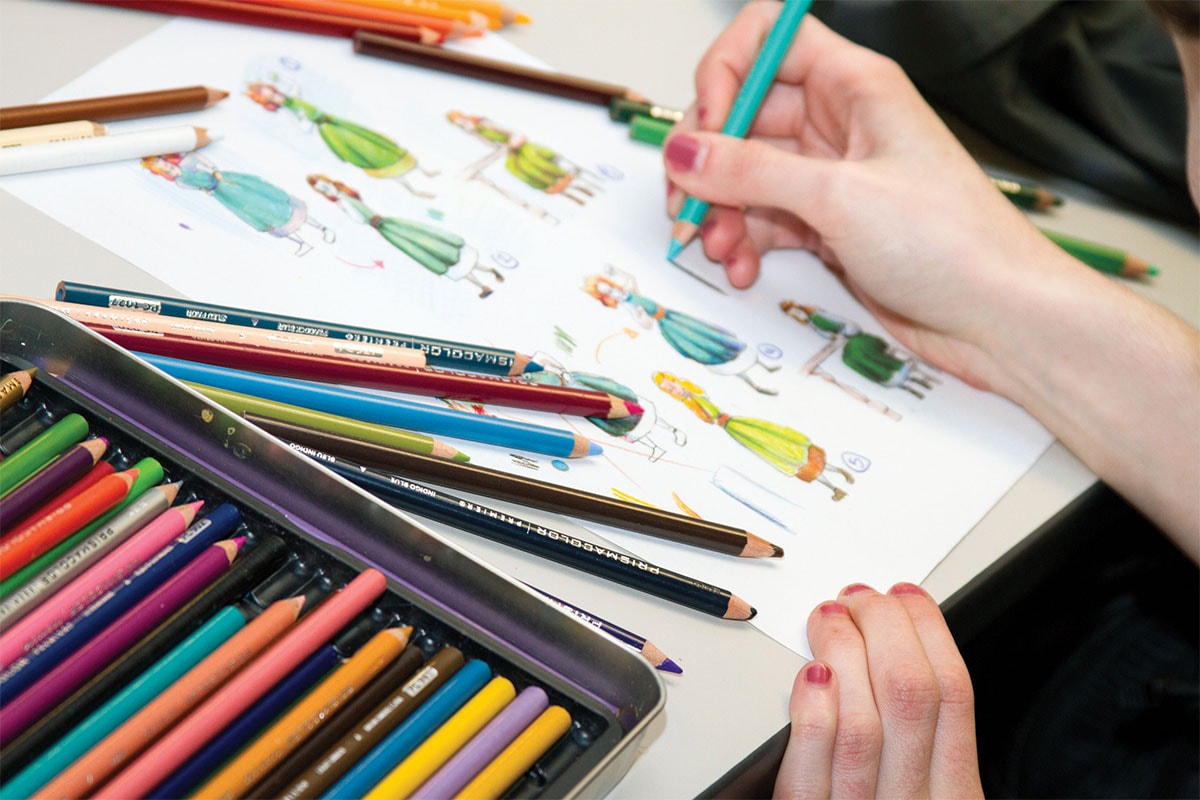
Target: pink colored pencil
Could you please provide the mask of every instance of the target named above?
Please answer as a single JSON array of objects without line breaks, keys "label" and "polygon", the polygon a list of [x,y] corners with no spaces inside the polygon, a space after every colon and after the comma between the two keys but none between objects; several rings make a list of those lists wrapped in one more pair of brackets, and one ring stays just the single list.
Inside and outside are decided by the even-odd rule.
[{"label": "pink colored pencil", "polygon": [[122,800],[146,795],[301,662],[384,593],[387,579],[378,570],[366,569],[336,593],[326,599],[250,665],[236,674],[202,704],[93,795],[94,799]]},{"label": "pink colored pencil", "polygon": [[0,634],[0,670],[5,669],[87,608],[90,604],[127,578],[134,570],[184,532],[194,519],[203,502],[196,501],[173,507],[164,512],[12,626]]},{"label": "pink colored pencil", "polygon": [[7,730],[22,731],[88,679],[100,671],[125,650],[133,646],[156,626],[198,594],[228,568],[245,542],[244,536],[210,545],[152,592],[90,639],[81,647],[4,706],[4,726]]}]

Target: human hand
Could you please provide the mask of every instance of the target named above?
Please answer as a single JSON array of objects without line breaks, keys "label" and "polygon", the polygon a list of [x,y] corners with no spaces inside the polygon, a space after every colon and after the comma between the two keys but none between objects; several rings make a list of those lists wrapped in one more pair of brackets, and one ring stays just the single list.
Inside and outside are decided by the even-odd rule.
[{"label": "human hand", "polygon": [[775,798],[844,797],[982,797],[975,742],[973,693],[968,672],[936,603],[919,586],[900,582],[885,595],[859,583],[844,588],[836,601],[822,603],[808,619],[808,635],[815,659],[800,669],[793,686],[789,711],[791,734],[775,785]]},{"label": "human hand", "polygon": [[805,18],[745,141],[718,132],[778,10],[777,2],[751,2],[707,51],[696,71],[697,99],[666,143],[663,159],[670,184],[667,207],[674,218],[687,194],[713,203],[700,234],[706,255],[724,265],[733,286],[748,287],[758,276],[761,255],[775,248],[805,248],[842,273],[848,287],[909,351],[980,386],[980,351],[1002,316],[993,303],[1023,281],[1038,282],[1039,269],[1063,256],[995,188],[894,62],[837,36],[813,17]]}]

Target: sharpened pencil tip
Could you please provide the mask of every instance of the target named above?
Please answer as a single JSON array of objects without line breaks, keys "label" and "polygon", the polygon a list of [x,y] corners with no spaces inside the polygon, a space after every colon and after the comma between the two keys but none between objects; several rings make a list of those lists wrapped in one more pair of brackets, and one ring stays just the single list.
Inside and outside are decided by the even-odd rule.
[{"label": "sharpened pencil tip", "polygon": [[683,248],[683,243],[679,242],[678,240],[672,239],[669,244],[666,258],[668,261],[672,261],[679,255]]},{"label": "sharpened pencil tip", "polygon": [[682,674],[683,672],[682,668],[672,660],[667,658],[661,663],[655,666],[657,669],[675,674]]},{"label": "sharpened pencil tip", "polygon": [[590,456],[599,455],[603,453],[603,447],[599,444],[595,442],[589,442],[588,455]]},{"label": "sharpened pencil tip", "polygon": [[544,366],[534,361],[530,361],[524,366],[523,373],[534,373],[546,370]]},{"label": "sharpened pencil tip", "polygon": [[624,401],[626,407],[630,416],[642,415],[646,412],[643,407],[636,403],[629,401]]},{"label": "sharpened pencil tip", "polygon": [[456,462],[463,463],[470,461],[470,456],[464,452],[458,451],[452,456],[452,460]]},{"label": "sharpened pencil tip", "polygon": [[783,548],[777,545],[772,544],[772,549],[773,551],[771,557],[776,558],[780,558],[784,556],[784,552]]}]

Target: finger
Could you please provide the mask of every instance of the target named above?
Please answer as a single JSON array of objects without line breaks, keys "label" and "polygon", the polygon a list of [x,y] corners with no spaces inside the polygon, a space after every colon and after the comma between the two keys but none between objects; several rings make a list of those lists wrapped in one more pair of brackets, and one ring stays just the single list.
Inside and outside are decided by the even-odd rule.
[{"label": "finger", "polygon": [[839,599],[847,608],[864,639],[870,680],[883,731],[883,745],[880,757],[877,790],[885,797],[929,796],[930,767],[937,728],[940,697],[937,678],[904,603],[860,584],[845,588]]},{"label": "finger", "polygon": [[831,768],[838,718],[838,685],[832,669],[821,661],[811,661],[799,671],[794,681],[789,706],[790,732],[788,743],[776,777],[773,797],[778,798],[829,798],[831,791]]},{"label": "finger", "polygon": [[937,729],[932,756],[933,770],[930,777],[930,791],[933,796],[982,796],[976,745],[974,699],[970,676],[959,650],[936,602],[920,587],[910,583],[899,583],[887,592],[905,606],[937,677],[940,699]]},{"label": "finger", "polygon": [[882,730],[873,695],[868,670],[865,643],[846,606],[832,601],[819,605],[810,615],[808,621],[808,638],[815,658],[829,664],[838,678],[838,724],[833,751],[831,781],[833,796],[874,797],[882,739]]}]

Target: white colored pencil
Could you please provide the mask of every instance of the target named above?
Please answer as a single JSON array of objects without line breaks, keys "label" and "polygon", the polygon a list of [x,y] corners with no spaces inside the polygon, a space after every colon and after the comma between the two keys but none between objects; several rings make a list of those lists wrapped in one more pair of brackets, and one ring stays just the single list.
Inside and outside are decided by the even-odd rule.
[{"label": "white colored pencil", "polygon": [[189,151],[202,147],[217,138],[203,128],[190,126],[166,128],[64,141],[40,143],[0,149],[0,176],[124,160]]}]

